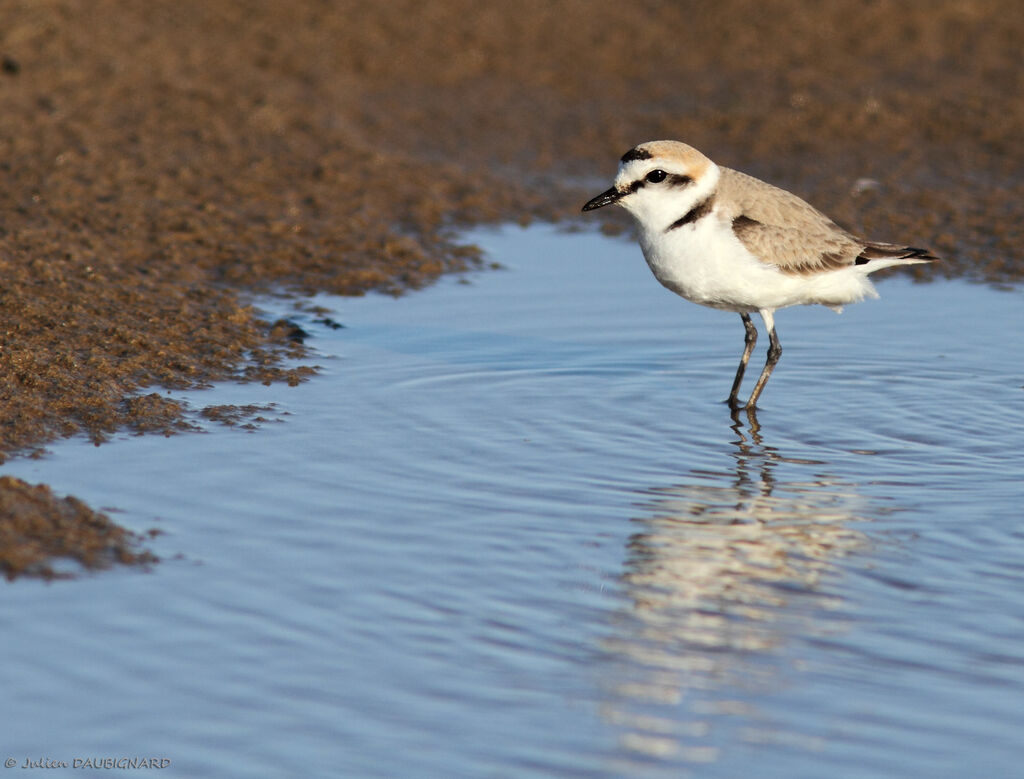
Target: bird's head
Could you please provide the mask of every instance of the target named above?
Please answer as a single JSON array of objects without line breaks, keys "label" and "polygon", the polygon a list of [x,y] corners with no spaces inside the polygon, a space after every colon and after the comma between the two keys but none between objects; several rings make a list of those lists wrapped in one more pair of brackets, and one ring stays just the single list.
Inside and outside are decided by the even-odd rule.
[{"label": "bird's head", "polygon": [[581,210],[588,211],[614,204],[624,207],[646,228],[664,228],[713,192],[720,175],[717,165],[696,149],[678,141],[654,141],[641,144],[631,149],[622,156],[613,186],[586,203]]}]

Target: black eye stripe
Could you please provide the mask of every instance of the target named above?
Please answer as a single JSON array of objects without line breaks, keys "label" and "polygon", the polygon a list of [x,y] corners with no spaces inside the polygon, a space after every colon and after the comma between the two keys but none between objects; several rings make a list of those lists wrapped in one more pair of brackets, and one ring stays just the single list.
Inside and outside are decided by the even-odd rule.
[{"label": "black eye stripe", "polygon": [[679,174],[666,174],[664,179],[651,180],[650,177],[653,173],[664,172],[657,169],[654,171],[649,172],[645,178],[635,180],[628,185],[623,194],[630,194],[634,193],[649,183],[656,184],[663,183],[671,187],[686,187],[693,183],[693,179],[687,175]]}]

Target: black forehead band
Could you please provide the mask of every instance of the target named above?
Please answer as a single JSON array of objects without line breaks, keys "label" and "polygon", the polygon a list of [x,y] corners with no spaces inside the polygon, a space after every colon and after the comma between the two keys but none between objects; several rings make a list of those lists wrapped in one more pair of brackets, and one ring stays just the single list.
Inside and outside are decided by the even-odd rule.
[{"label": "black forehead band", "polygon": [[625,153],[621,158],[620,162],[625,163],[636,160],[643,160],[650,159],[653,155],[648,151],[639,147],[634,147],[634,148]]}]

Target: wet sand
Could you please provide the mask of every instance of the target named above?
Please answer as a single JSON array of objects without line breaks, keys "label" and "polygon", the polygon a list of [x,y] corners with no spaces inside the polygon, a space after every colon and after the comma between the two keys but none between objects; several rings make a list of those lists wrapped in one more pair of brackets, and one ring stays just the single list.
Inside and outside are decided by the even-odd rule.
[{"label": "wet sand", "polygon": [[[480,261],[475,247],[459,245],[455,228],[478,222],[577,219],[581,202],[608,185],[618,155],[638,142],[661,137],[684,139],[717,160],[795,190],[855,232],[931,247],[946,260],[934,272],[992,280],[1019,279],[1024,263],[1019,207],[1024,198],[1023,18],[1014,2],[828,2],[809,9],[805,3],[521,2],[513,5],[452,2],[152,2],[25,0],[6,3],[0,38],[0,257],[4,280],[0,300],[0,455],[32,454],[56,437],[84,433],[100,443],[117,430],[170,433],[189,428],[185,410],[159,394],[161,387],[195,387],[226,379],[300,382],[309,370],[282,368],[282,355],[302,356],[301,338],[285,323],[265,323],[247,303],[251,294],[269,290],[399,293]],[[0,526],[19,521],[27,512],[66,519],[68,503],[40,487],[31,505],[13,498],[28,486],[2,481]],[[36,544],[36,559],[0,554],[3,573],[44,572],[55,547]],[[611,214],[607,229],[622,229],[623,215]],[[78,503],[85,528],[92,511]]]}]

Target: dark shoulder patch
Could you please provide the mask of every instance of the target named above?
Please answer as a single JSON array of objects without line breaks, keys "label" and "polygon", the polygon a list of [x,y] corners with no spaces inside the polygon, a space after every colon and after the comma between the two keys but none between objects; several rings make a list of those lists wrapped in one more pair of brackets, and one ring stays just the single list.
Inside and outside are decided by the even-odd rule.
[{"label": "dark shoulder patch", "polygon": [[636,160],[643,160],[650,159],[653,155],[648,151],[639,147],[635,147],[627,152],[621,157],[621,162],[624,163]]},{"label": "dark shoulder patch", "polygon": [[742,238],[743,235],[753,229],[760,226],[761,222],[744,215],[741,215],[734,218],[732,222],[732,228],[737,237]]}]

